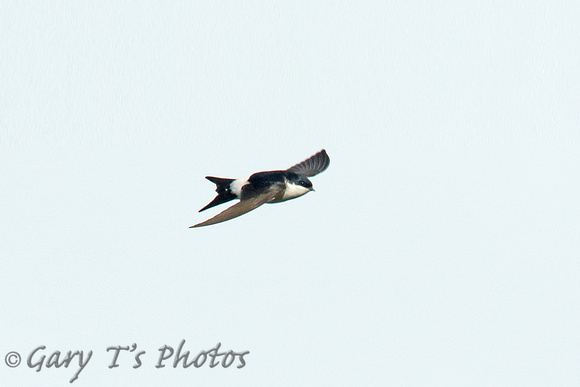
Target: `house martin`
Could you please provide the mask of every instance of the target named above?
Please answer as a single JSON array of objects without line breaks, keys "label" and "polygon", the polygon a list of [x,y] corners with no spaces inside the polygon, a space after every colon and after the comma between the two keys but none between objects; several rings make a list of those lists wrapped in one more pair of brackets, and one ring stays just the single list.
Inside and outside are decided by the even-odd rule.
[{"label": "house martin", "polygon": [[314,190],[312,183],[308,178],[323,172],[330,165],[330,159],[324,149],[318,153],[286,170],[268,171],[255,173],[248,178],[232,179],[207,176],[205,177],[216,185],[217,195],[209,204],[202,208],[199,212],[226,202],[236,199],[240,201],[217,215],[203,222],[190,226],[190,228],[202,227],[219,223],[235,218],[257,208],[265,203],[276,203],[296,198]]}]

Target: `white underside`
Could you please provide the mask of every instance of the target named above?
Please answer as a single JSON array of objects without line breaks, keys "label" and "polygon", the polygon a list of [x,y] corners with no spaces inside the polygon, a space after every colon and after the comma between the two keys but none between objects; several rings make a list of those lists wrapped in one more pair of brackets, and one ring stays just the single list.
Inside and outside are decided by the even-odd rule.
[{"label": "white underside", "polygon": [[302,186],[286,182],[286,188],[280,201],[283,201],[293,199],[301,196],[309,192],[311,190]]},{"label": "white underside", "polygon": [[[271,203],[284,201],[296,198],[308,193],[310,189],[292,183],[286,182],[286,186],[284,191],[282,195],[278,200],[274,199],[270,201]],[[248,178],[242,178],[234,180],[230,185],[230,191],[239,198],[241,198],[241,193],[242,187],[248,183],[249,176]]]}]

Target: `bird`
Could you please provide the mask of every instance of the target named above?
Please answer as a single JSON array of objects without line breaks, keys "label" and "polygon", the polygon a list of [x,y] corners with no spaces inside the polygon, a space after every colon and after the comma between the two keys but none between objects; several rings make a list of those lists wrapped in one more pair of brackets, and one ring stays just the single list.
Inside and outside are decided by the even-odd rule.
[{"label": "bird", "polygon": [[316,175],[327,169],[330,163],[330,159],[325,149],[323,149],[309,158],[285,170],[281,170],[257,172],[246,178],[235,179],[206,176],[207,179],[216,185],[217,196],[208,204],[198,211],[200,212],[238,198],[239,202],[206,221],[190,226],[192,228],[207,226],[233,219],[257,208],[265,203],[276,203],[294,199],[314,190],[312,182],[308,178]]}]

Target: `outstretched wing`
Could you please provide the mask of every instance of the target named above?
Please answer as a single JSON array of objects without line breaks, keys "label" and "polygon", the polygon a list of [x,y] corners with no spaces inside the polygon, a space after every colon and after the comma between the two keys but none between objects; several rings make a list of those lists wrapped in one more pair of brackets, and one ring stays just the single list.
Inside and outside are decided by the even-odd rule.
[{"label": "outstretched wing", "polygon": [[311,177],[316,175],[324,171],[328,167],[330,163],[330,159],[325,150],[324,149],[319,152],[306,160],[305,160],[300,163],[295,165],[288,169],[289,172],[293,172],[304,176]]},{"label": "outstretched wing", "polygon": [[272,187],[263,193],[251,198],[243,200],[236,204],[228,208],[217,215],[205,221],[189,227],[193,228],[211,225],[223,222],[235,218],[255,209],[263,204],[272,200],[284,190],[284,185],[278,185]]}]

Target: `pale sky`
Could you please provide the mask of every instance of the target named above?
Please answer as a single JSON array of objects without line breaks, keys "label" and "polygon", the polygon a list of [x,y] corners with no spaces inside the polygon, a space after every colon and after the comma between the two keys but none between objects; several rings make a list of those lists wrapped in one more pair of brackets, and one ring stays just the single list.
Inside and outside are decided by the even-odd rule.
[{"label": "pale sky", "polygon": [[[31,2],[4,3],[0,15],[0,306],[3,312],[0,340],[0,385],[5,386],[67,385],[79,369],[78,354],[67,368],[46,367],[49,357],[56,351],[92,354],[72,386],[126,385],[288,386],[576,386],[580,381],[580,182],[578,178],[580,133],[580,7],[577,2],[498,1],[475,4],[468,2],[156,2]],[[216,188],[203,176],[244,177],[258,171],[288,168],[324,148],[332,158],[329,169],[311,179],[317,191],[290,202],[269,205],[226,223],[198,229],[187,228],[228,207],[196,212],[214,198]],[[177,349],[182,339],[191,359],[221,343],[220,351],[249,352],[230,366],[173,367],[173,356],[156,368],[163,345]],[[109,368],[114,354],[107,347],[135,345],[137,349],[119,353],[118,367]],[[133,369],[137,352],[143,365]],[[45,356],[40,373],[35,366]]]}]

